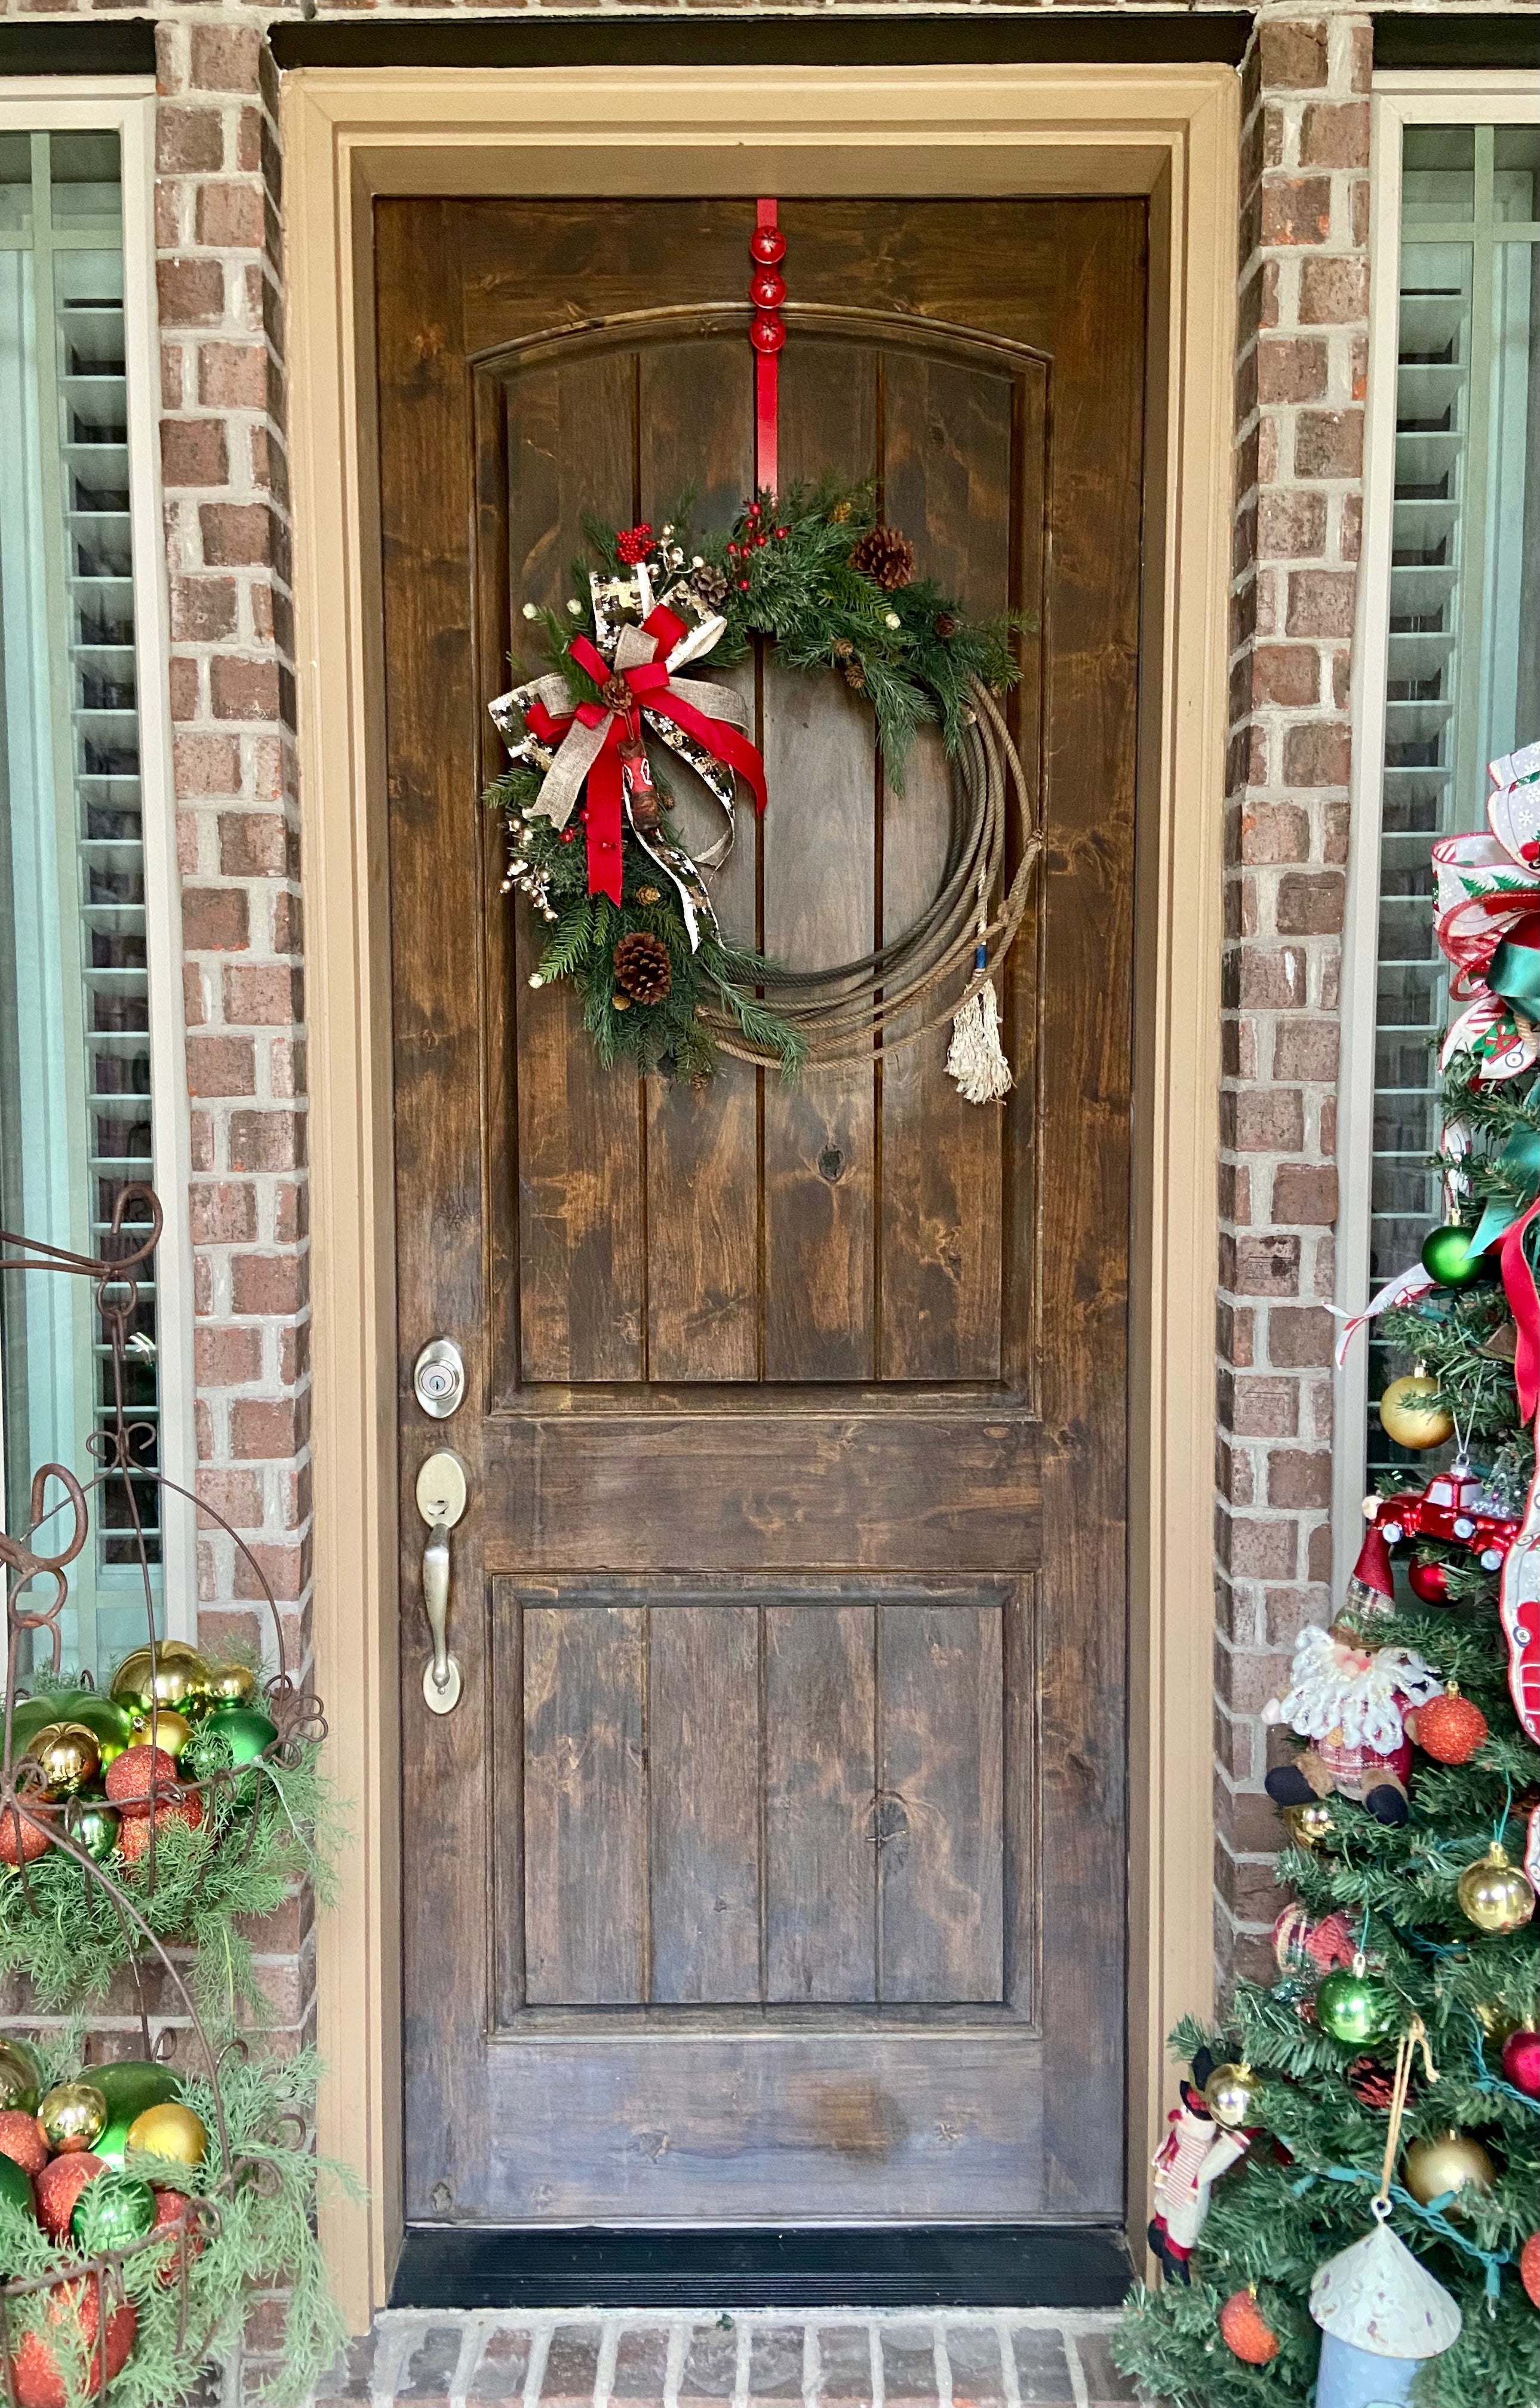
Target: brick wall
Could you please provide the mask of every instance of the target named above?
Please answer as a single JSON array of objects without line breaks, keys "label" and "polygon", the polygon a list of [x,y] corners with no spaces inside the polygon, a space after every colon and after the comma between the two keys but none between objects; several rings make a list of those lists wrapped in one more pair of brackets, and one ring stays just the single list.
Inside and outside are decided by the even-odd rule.
[{"label": "brick wall", "polygon": [[[1217,1343],[1216,1935],[1222,1967],[1245,1960],[1269,1922],[1275,1819],[1261,1788],[1266,1752],[1257,1710],[1275,1686],[1294,1630],[1328,1604],[1333,1248],[1338,969],[1348,837],[1348,697],[1360,521],[1367,274],[1369,16],[1341,0],[1269,0],[1247,58],[1238,246],[1242,329],[1236,372],[1237,483],[1225,900],[1221,1297]],[[295,788],[279,251],[281,189],[275,79],[262,0],[208,7],[148,2],[159,24],[158,229],[164,478],[192,1131],[200,1478],[204,1494],[250,1539],[283,1605],[292,1651],[306,1648],[310,1530],[302,896]],[[250,1582],[229,1541],[208,1529],[200,1554],[200,1605],[208,1625],[250,1617]],[[296,2027],[308,2013],[308,1941],[297,1913],[273,1938],[272,1983]],[[61,0],[10,0],[11,14],[81,14]],[[358,16],[371,0],[323,0],[319,13]],[[450,0],[445,13],[496,10],[500,0]],[[411,13],[409,0],[385,0],[373,13]]]},{"label": "brick wall", "polygon": [[1262,1786],[1268,1753],[1257,1709],[1276,1691],[1298,1627],[1330,1613],[1333,1326],[1324,1305],[1335,1287],[1337,1005],[1348,834],[1349,686],[1361,526],[1368,287],[1370,20],[1340,9],[1263,12],[1245,64],[1235,534],[1226,834],[1217,1474],[1216,1937],[1222,1969],[1255,1960],[1276,1906],[1271,1876],[1277,1821]]}]

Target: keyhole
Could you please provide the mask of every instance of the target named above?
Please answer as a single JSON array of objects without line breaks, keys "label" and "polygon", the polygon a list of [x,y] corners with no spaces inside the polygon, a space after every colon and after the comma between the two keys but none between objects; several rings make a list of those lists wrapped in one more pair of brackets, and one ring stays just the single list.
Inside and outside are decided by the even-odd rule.
[{"label": "keyhole", "polygon": [[819,1154],[817,1167],[821,1177],[831,1184],[836,1182],[843,1170],[845,1158],[840,1149],[833,1145],[828,1145]]}]

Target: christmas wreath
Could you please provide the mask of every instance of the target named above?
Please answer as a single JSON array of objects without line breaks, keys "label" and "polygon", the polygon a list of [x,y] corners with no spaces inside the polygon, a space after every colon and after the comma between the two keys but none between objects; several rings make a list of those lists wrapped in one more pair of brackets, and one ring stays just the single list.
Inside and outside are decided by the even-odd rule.
[{"label": "christmas wreath", "polygon": [[[970,625],[933,580],[917,576],[912,546],[876,516],[870,489],[828,483],[751,501],[727,534],[692,543],[683,506],[672,523],[617,530],[584,523],[598,568],[576,563],[565,614],[522,606],[545,636],[549,666],[490,706],[510,760],[486,794],[508,831],[507,889],[527,896],[547,935],[531,986],[572,979],[580,993],[584,1025],[606,1066],[624,1056],[702,1082],[726,1053],[794,1074],[806,1060],[856,1059],[888,1023],[947,992],[943,1010],[905,1030],[905,1040],[956,1012],[951,1068],[964,1093],[980,1102],[1007,1089],[991,976],[1019,926],[1038,847],[1020,767],[993,696],[1016,681],[1018,615]],[[815,974],[787,970],[722,934],[704,880],[732,848],[737,781],[765,808],[764,774],[738,694],[692,674],[704,656],[725,667],[767,640],[794,669],[835,673],[871,703],[888,783],[901,794],[905,759],[920,727],[936,725],[953,766],[954,827],[944,890],[913,929],[863,960]],[[719,842],[692,856],[669,824],[675,801],[648,737],[698,775],[726,819]],[[1007,880],[1007,789],[1016,795],[1016,855]]]}]

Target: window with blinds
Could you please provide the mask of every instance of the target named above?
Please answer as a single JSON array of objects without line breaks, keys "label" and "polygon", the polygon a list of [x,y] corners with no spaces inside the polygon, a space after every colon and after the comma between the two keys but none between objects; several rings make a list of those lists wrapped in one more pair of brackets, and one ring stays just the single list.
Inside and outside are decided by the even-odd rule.
[{"label": "window with blinds", "polygon": [[[1447,966],[1433,939],[1431,843],[1439,834],[1479,825],[1489,787],[1487,763],[1540,735],[1540,131],[1531,126],[1407,126],[1404,133],[1394,491],[1385,703],[1371,1224],[1371,1287],[1415,1262],[1429,1229],[1445,1218],[1439,1178],[1427,1162],[1437,1140],[1437,1043],[1447,1018]],[[1369,1475],[1415,1460],[1386,1439],[1370,1405]],[[1371,1401],[1405,1365],[1371,1341],[1368,1382]]]},{"label": "window with blinds", "polygon": [[[79,1252],[100,1252],[121,1185],[151,1175],[150,1048],[131,530],[119,144],[116,133],[0,133],[0,1223]],[[9,1274],[0,1284],[0,1378],[6,1526],[25,1527],[32,1469],[50,1458],[82,1469],[110,1407],[110,1372],[86,1282]],[[65,1662],[94,1670],[143,1638],[144,1608],[132,1517],[120,1483],[94,1499],[92,1554],[73,1568],[74,1592],[64,1627]],[[130,1367],[134,1420],[145,1432],[139,1458],[154,1468],[159,1413],[153,1288],[147,1284]],[[135,1484],[152,1574],[158,1584],[161,1548],[156,1489]]]}]

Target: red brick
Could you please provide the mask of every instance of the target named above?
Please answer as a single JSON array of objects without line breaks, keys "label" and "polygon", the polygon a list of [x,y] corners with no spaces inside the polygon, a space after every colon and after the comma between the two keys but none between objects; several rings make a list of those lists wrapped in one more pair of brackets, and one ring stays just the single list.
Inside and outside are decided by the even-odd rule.
[{"label": "red brick", "polygon": [[231,1412],[231,1452],[237,1460],[280,1460],[292,1456],[306,1444],[308,1434],[308,1403],[307,1395],[274,1400],[243,1398],[234,1402]]},{"label": "red brick", "polygon": [[308,1233],[308,1192],[304,1183],[280,1182],[276,1187],[274,1201],[274,1237],[278,1243],[299,1243]]},{"label": "red brick", "polygon": [[1351,733],[1347,723],[1311,722],[1290,726],[1284,734],[1284,781],[1296,788],[1345,787],[1349,783],[1351,762]]},{"label": "red brick", "polygon": [[1221,1160],[1218,1167],[1219,1208],[1221,1220],[1236,1227],[1246,1227],[1251,1220],[1249,1169],[1248,1166]]},{"label": "red brick", "polygon": [[1267,1341],[1269,1363],[1276,1369],[1315,1369],[1332,1365],[1335,1325],[1325,1309],[1312,1306],[1275,1306],[1268,1314]]},{"label": "red brick", "polygon": [[289,1316],[303,1311],[307,1298],[307,1278],[303,1258],[293,1254],[236,1254],[231,1258],[232,1309],[235,1313]]},{"label": "red brick", "polygon": [[1287,632],[1297,637],[1353,638],[1357,574],[1351,570],[1297,569],[1290,573],[1288,583]]},{"label": "red brick", "polygon": [[269,566],[275,564],[280,550],[278,528],[272,510],[264,504],[202,504],[199,511],[205,563],[211,566]]},{"label": "red brick", "polygon": [[[200,1470],[196,1484],[200,1502],[239,1529],[260,1527],[263,1517],[263,1485],[260,1474],[207,1468]],[[200,1526],[214,1526],[206,1520]]]},{"label": "red brick", "polygon": [[295,1326],[286,1326],[279,1328],[279,1378],[285,1386],[295,1386],[307,1375],[309,1368],[309,1323],[303,1322]]},{"label": "red brick", "polygon": [[249,1096],[255,1093],[254,1043],[250,1038],[206,1034],[188,1037],[186,1048],[188,1086],[191,1096],[208,1097]]},{"label": "red brick", "polygon": [[280,715],[281,708],[279,666],[275,661],[218,654],[210,662],[211,715],[217,720],[271,720]]},{"label": "red brick", "polygon": [[199,399],[205,406],[219,408],[264,408],[268,403],[269,364],[265,345],[260,341],[207,343],[199,349]]},{"label": "red brick", "polygon": [[1358,408],[1343,411],[1302,410],[1295,425],[1294,471],[1301,478],[1320,479],[1359,478],[1362,472],[1363,444],[1363,411]]},{"label": "red brick", "polygon": [[184,887],[182,898],[182,940],[189,951],[243,951],[249,940],[248,899],[239,889]]},{"label": "red brick", "polygon": [[1286,404],[1318,400],[1326,394],[1328,376],[1327,344],[1321,338],[1294,336],[1262,337],[1257,351],[1257,392],[1262,404]]},{"label": "red brick", "polygon": [[162,419],[160,433],[164,484],[171,488],[221,486],[228,482],[229,464],[224,427],[217,419]]},{"label": "red brick", "polygon": [[172,719],[178,724],[188,723],[200,717],[198,664],[196,660],[175,656],[168,665],[169,703]]},{"label": "red brick", "polygon": [[1258,1233],[1234,1240],[1230,1277],[1225,1277],[1221,1267],[1221,1283],[1238,1295],[1294,1297],[1298,1292],[1300,1267],[1300,1242],[1297,1238]]},{"label": "red brick", "polygon": [[1301,807],[1288,804],[1255,803],[1242,813],[1241,839],[1243,859],[1253,864],[1276,864],[1306,860],[1310,853],[1310,831],[1308,815]]},{"label": "red brick", "polygon": [[291,876],[296,865],[292,833],[281,814],[254,811],[221,813],[219,823],[221,869],[225,876]]},{"label": "red brick", "polygon": [[255,1239],[257,1225],[255,1190],[243,1182],[226,1182],[216,1184],[194,1184],[190,1191],[190,1213],[192,1238],[194,1245],[221,1245],[250,1243]]},{"label": "red brick", "polygon": [[1341,933],[1345,902],[1345,878],[1340,871],[1327,870],[1316,872],[1290,872],[1279,879],[1276,906],[1276,924],[1280,935],[1318,935]]},{"label": "red brick", "polygon": [[1338,1202],[1337,1173],[1332,1165],[1281,1164],[1274,1175],[1272,1197],[1272,1219],[1281,1226],[1331,1226],[1336,1221]]},{"label": "red brick", "polygon": [[1275,1449],[1269,1455],[1267,1464],[1267,1493],[1270,1505],[1294,1510],[1325,1509],[1331,1505],[1333,1463],[1330,1452]]},{"label": "red brick", "polygon": [[1215,1881],[1219,1897],[1237,1918],[1249,1923],[1270,1926],[1287,1899],[1276,1880],[1272,1858],[1236,1858],[1221,1846],[1215,1847]]},{"label": "red brick", "polygon": [[174,772],[177,796],[182,800],[234,796],[241,790],[240,746],[235,738],[221,736],[178,736],[174,742]]},{"label": "red brick", "polygon": [[250,1111],[232,1113],[229,1127],[229,1160],[232,1170],[282,1170],[301,1166],[305,1157],[305,1128],[303,1115],[284,1111]]},{"label": "red brick", "polygon": [[162,174],[199,174],[217,170],[222,165],[223,133],[221,117],[217,109],[202,107],[169,107],[163,104],[156,112],[156,166]]},{"label": "red brick", "polygon": [[1301,264],[1299,311],[1301,322],[1336,325],[1362,323],[1368,315],[1368,263],[1361,257],[1326,255],[1304,259]]},{"label": "red brick", "polygon": [[1255,1772],[1258,1726],[1249,1719],[1231,1716],[1216,1700],[1213,1720],[1215,1759],[1217,1765],[1233,1778],[1243,1780],[1252,1778]]},{"label": "red brick", "polygon": [[1228,1009],[1280,1010],[1302,1007],[1306,1000],[1305,958],[1298,947],[1233,947],[1226,955],[1221,973],[1223,997]]},{"label": "red brick", "polygon": [[1287,1579],[1294,1574],[1298,1554],[1298,1528],[1293,1519],[1274,1519],[1220,1513],[1219,1530],[1219,1552],[1220,1560],[1233,1574],[1253,1579]]},{"label": "red brick", "polygon": [[262,1330],[257,1327],[237,1328],[197,1326],[193,1338],[193,1369],[198,1383],[205,1388],[238,1386],[257,1381],[262,1375]]},{"label": "red brick", "polygon": [[1265,179],[1262,191],[1261,244],[1265,247],[1320,244],[1330,234],[1332,182],[1326,176],[1293,178],[1274,172]]},{"label": "red brick", "polygon": [[1327,530],[1327,507],[1324,495],[1301,492],[1269,491],[1259,495],[1258,549],[1261,559],[1309,559],[1324,554]]},{"label": "red brick", "polygon": [[288,1545],[258,1543],[252,1549],[257,1564],[265,1576],[276,1598],[292,1600],[301,1597],[306,1584],[307,1551],[303,1543]]},{"label": "red brick", "polygon": [[274,1039],[269,1048],[269,1089],[275,1097],[299,1098],[307,1095],[307,1049],[304,1039],[284,1037]]},{"label": "red brick", "polygon": [[1303,110],[1300,155],[1301,165],[1306,167],[1345,168],[1367,168],[1369,164],[1370,109],[1367,100],[1346,103],[1312,103]]},{"label": "red brick", "polygon": [[303,950],[303,910],[299,897],[285,889],[276,894],[273,899],[272,943],[274,952],[280,954],[298,953]]},{"label": "red brick", "polygon": [[1328,85],[1327,24],[1319,21],[1282,21],[1263,23],[1257,28],[1257,72],[1262,91],[1321,89]]},{"label": "red brick", "polygon": [[1319,654],[1312,646],[1298,644],[1259,644],[1251,657],[1252,695],[1257,704],[1298,708],[1315,705],[1319,697]]},{"label": "red brick", "polygon": [[1256,1501],[1254,1473],[1249,1455],[1246,1450],[1233,1449],[1217,1434],[1215,1447],[1215,1484],[1219,1495],[1230,1506],[1248,1506]]},{"label": "red brick", "polygon": [[235,580],[225,577],[173,577],[170,581],[170,615],[173,641],[196,643],[217,641],[233,634],[236,624],[237,601]]},{"label": "red brick", "polygon": [[224,1017],[231,1024],[265,1026],[288,1025],[303,1020],[303,983],[301,972],[286,964],[230,966],[224,976]]},{"label": "red brick", "polygon": [[1239,1152],[1293,1153],[1299,1151],[1304,1139],[1303,1100],[1298,1090],[1282,1088],[1251,1088],[1221,1096],[1221,1123],[1230,1122],[1230,1133],[1226,1135],[1221,1125],[1221,1141]]},{"label": "red brick", "polygon": [[203,185],[198,192],[196,214],[196,239],[199,245],[214,249],[262,249],[265,236],[264,200],[260,186],[248,183],[218,182]]},{"label": "red brick", "polygon": [[1296,1080],[1325,1082],[1335,1082],[1338,1065],[1338,1029],[1334,1020],[1280,1020],[1276,1032],[1272,1074],[1280,1081]]},{"label": "red brick", "polygon": [[1298,1433],[1298,1383],[1292,1380],[1258,1375],[1239,1378],[1227,1371],[1219,1376],[1219,1414],[1237,1436],[1265,1438],[1292,1437]]},{"label": "red brick", "polygon": [[260,89],[259,67],[262,36],[255,28],[228,26],[196,25],[191,31],[191,81],[194,87],[218,93],[254,93]]},{"label": "red brick", "polygon": [[217,260],[176,258],[161,260],[157,265],[157,287],[160,322],[163,327],[217,325],[222,321],[225,306],[223,265]]}]

